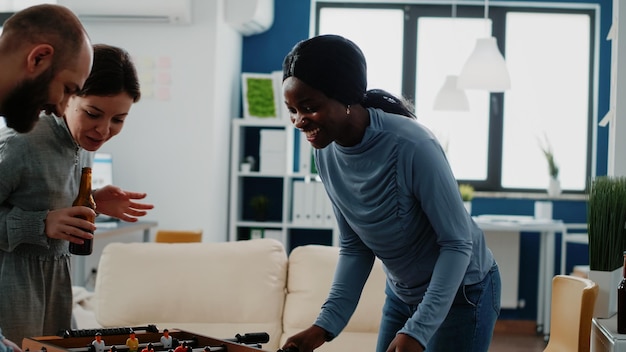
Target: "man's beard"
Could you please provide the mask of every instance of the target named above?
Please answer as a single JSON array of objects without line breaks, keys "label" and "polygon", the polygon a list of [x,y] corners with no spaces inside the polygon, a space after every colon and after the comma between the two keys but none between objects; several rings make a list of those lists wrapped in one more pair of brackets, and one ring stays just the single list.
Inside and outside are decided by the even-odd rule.
[{"label": "man's beard", "polygon": [[1,114],[5,119],[6,125],[21,133],[29,132],[35,125],[39,119],[40,111],[46,108],[56,113],[55,108],[47,105],[49,86],[53,78],[53,70],[49,69],[33,79],[26,80],[19,83],[5,98],[0,107]]}]

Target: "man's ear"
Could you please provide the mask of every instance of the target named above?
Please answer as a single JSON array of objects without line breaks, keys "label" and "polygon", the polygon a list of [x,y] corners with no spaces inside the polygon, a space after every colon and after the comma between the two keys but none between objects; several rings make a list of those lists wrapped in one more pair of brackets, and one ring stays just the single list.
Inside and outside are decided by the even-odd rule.
[{"label": "man's ear", "polygon": [[49,44],[38,44],[30,50],[27,56],[27,69],[29,73],[33,73],[37,75],[43,72],[52,66],[53,59],[54,55],[54,48]]}]

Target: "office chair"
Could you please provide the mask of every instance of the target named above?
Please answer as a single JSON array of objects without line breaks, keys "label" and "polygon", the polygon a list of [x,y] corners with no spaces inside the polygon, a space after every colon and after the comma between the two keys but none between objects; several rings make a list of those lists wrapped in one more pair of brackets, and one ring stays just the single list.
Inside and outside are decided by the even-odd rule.
[{"label": "office chair", "polygon": [[202,230],[157,230],[155,237],[155,242],[160,243],[181,243],[198,242],[202,242]]},{"label": "office chair", "polygon": [[556,275],[552,281],[551,326],[549,341],[544,352],[569,351],[590,352],[590,344],[592,320],[595,303],[599,289],[598,285],[594,282],[588,279],[567,275]]}]

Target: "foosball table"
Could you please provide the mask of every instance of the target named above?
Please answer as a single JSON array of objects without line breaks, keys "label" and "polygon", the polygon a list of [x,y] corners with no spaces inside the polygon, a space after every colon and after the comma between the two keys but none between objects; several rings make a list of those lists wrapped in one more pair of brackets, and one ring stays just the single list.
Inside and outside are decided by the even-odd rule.
[{"label": "foosball table", "polygon": [[[262,351],[261,344],[269,341],[269,335],[265,333],[237,334],[233,339],[219,339],[175,329],[168,329],[169,334],[172,338],[172,346],[165,347],[161,341],[162,334],[154,324],[143,327],[107,328],[97,329],[64,331],[57,336],[48,336],[24,338],[22,342],[22,351],[27,352],[101,352],[102,347],[97,348],[93,343],[97,333],[104,345],[104,352],[156,352],[160,351],[173,352],[207,352],[214,351],[237,352],[245,352]],[[129,348],[126,343],[132,332],[138,341],[138,347],[136,351]],[[294,350],[280,350],[276,352],[298,352]]]}]

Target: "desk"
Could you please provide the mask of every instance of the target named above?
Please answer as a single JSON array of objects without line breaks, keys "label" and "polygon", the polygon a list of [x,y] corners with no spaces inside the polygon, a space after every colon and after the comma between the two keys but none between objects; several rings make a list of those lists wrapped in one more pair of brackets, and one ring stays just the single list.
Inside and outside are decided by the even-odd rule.
[{"label": "desk", "polygon": [[626,351],[626,334],[617,334],[617,316],[616,314],[612,317],[607,319],[593,318],[592,322],[591,343],[591,351],[602,352],[607,351],[618,352],[622,352]]},{"label": "desk", "polygon": [[525,218],[520,217],[516,220],[515,216],[508,218],[505,216],[496,218],[489,216],[482,217],[478,216],[473,218],[480,228],[484,231],[536,232],[540,233],[540,251],[538,281],[537,306],[537,332],[543,332],[545,337],[549,335],[550,321],[550,312],[552,280],[554,273],[555,233],[559,233],[566,234],[567,228],[565,224],[560,220]]},{"label": "desk", "polygon": [[[158,223],[154,221],[138,221],[136,222],[112,221],[108,222],[96,223],[97,228],[94,234],[94,241],[100,239],[119,235],[123,235],[139,231],[143,231],[143,242],[150,242],[150,229],[157,226]],[[80,283],[85,279],[86,275],[85,268],[87,256],[74,255],[76,267],[73,271],[73,279],[74,283]]]}]

